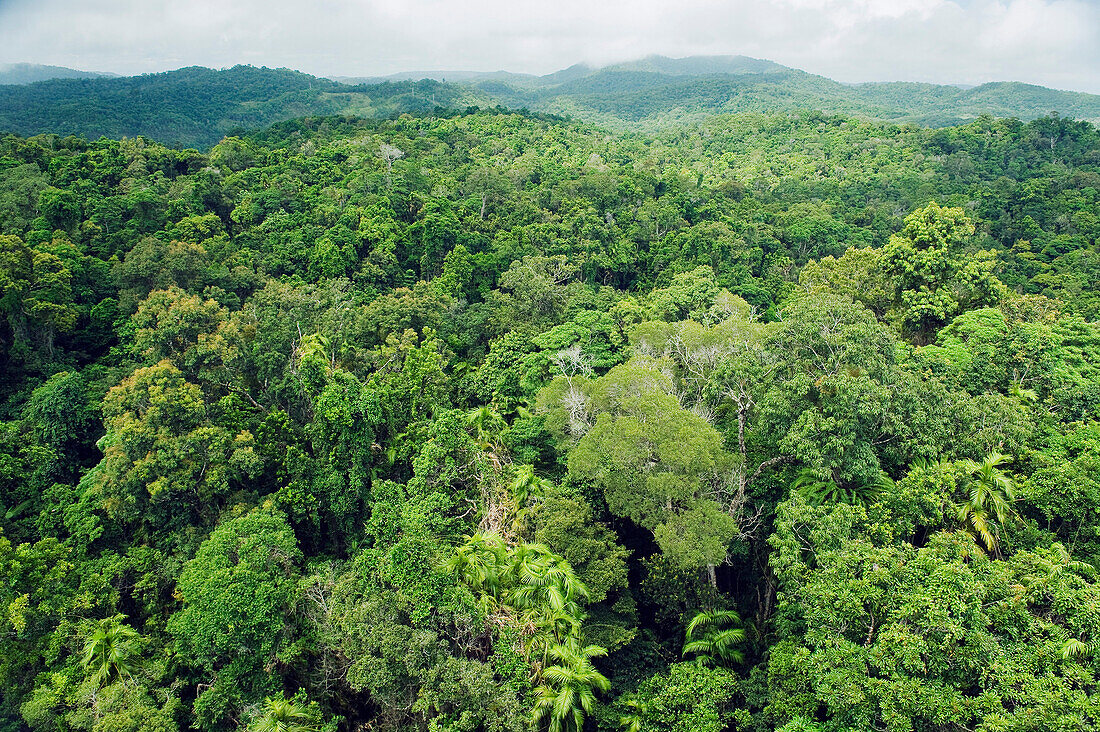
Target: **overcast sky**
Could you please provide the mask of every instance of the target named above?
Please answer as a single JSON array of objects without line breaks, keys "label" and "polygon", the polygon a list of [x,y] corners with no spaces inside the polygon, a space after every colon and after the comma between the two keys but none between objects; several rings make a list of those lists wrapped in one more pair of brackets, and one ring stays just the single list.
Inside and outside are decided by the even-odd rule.
[{"label": "overcast sky", "polygon": [[166,70],[188,65],[223,67],[239,63],[289,67],[320,75],[375,75],[407,70],[509,70],[544,74],[581,61],[599,65],[656,53],[667,55],[742,54],[772,60],[843,81],[905,80],[973,84],[994,80],[1016,80],[1100,94],[1100,0],[632,0],[172,0],[0,0],[0,63],[24,61],[127,74]]}]

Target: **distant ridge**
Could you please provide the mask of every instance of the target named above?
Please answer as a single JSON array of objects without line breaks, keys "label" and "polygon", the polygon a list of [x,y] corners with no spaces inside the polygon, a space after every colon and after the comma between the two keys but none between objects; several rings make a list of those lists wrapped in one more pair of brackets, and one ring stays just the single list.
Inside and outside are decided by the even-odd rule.
[{"label": "distant ridge", "polygon": [[505,79],[519,82],[528,79],[532,80],[540,78],[532,75],[512,73],[504,71],[488,72],[482,72],[459,70],[431,70],[427,71],[409,71],[380,76],[336,76],[326,77],[333,81],[351,85],[366,84],[370,85],[389,82],[414,81],[425,79],[442,82],[454,82],[458,83]]},{"label": "distant ridge", "polygon": [[0,131],[31,135],[45,132],[116,137],[143,135],[171,145],[208,147],[234,130],[259,127],[296,117],[340,114],[377,117],[477,106],[499,106],[570,116],[613,128],[652,129],[697,122],[716,114],[817,111],[891,122],[940,127],[966,122],[985,114],[1031,120],[1055,111],[1064,116],[1100,123],[1100,95],[1057,90],[1016,82],[995,82],[973,87],[902,82],[846,84],[769,61],[744,56],[650,57],[596,68],[582,63],[542,76],[504,72],[443,71],[402,73],[384,77],[342,77],[338,80],[317,77],[292,70],[241,66],[220,70],[195,67],[133,77],[53,79],[19,86],[0,86]]},{"label": "distant ridge", "polygon": [[[439,71],[426,73],[424,77],[464,84],[480,92],[499,105],[565,114],[612,126],[639,126],[651,128],[698,120],[712,114],[809,110],[848,114],[874,119],[937,126],[966,122],[984,114],[1028,120],[1054,112],[1100,123],[1100,96],[1048,88],[1016,82],[994,82],[976,86],[900,82],[845,84],[766,60],[743,56],[701,56],[678,58],[656,55],[600,67],[579,64],[542,76],[497,72]],[[366,82],[416,78],[416,72],[362,79]]]},{"label": "distant ridge", "polygon": [[344,114],[372,117],[406,112],[423,113],[440,106],[463,105],[485,100],[471,97],[468,89],[432,81],[391,82],[372,86],[350,86],[292,70],[238,66],[222,70],[195,67],[131,77],[84,79],[58,79],[21,86],[0,86],[0,130],[26,135],[48,133],[84,135],[90,138],[146,136],[167,144],[189,147],[208,147],[236,129],[256,128],[297,117]]},{"label": "distant ridge", "polygon": [[78,70],[65,67],[25,63],[13,63],[9,64],[0,64],[0,85],[21,85],[54,79],[81,78],[95,78],[114,77],[114,74]]},{"label": "distant ridge", "polygon": [[651,55],[642,59],[607,66],[603,70],[624,71],[646,71],[677,76],[685,76],[719,74],[741,74],[788,70],[790,69],[775,62],[739,55],[698,56],[679,58],[673,58],[657,55]]},{"label": "distant ridge", "polygon": [[529,86],[542,87],[552,86],[592,75],[602,71],[640,71],[676,76],[687,76],[711,74],[730,74],[757,73],[788,68],[773,62],[744,56],[707,56],[680,58],[652,55],[641,59],[599,67],[581,63],[541,76],[504,71],[484,72],[461,70],[408,71],[382,76],[331,76],[332,80],[343,83],[362,83],[371,84],[395,81],[430,79],[438,81],[461,82],[505,81]]}]

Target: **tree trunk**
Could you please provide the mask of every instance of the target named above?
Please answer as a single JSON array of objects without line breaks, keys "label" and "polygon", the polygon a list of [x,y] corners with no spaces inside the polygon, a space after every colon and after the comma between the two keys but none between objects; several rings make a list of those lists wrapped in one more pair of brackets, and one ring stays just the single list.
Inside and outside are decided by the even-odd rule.
[{"label": "tree trunk", "polygon": [[[744,436],[745,428],[747,405],[742,398],[738,398],[738,439],[739,451],[741,459],[741,466],[739,472],[739,486],[742,491],[746,488],[748,475],[747,470],[747,455]],[[744,396],[744,392],[742,388],[742,397]]]}]

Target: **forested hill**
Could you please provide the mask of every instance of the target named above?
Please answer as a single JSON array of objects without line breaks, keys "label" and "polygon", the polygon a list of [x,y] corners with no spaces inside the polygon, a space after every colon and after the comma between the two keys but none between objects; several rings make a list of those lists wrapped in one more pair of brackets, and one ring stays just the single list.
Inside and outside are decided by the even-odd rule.
[{"label": "forested hill", "polygon": [[781,70],[762,73],[671,78],[651,72],[602,72],[596,76],[535,95],[534,99],[521,95],[512,99],[501,89],[482,83],[478,87],[503,103],[523,103],[531,108],[571,115],[617,127],[639,127],[652,130],[676,124],[697,122],[710,114],[748,111],[766,113],[785,111],[813,110],[857,115],[864,118],[940,127],[962,123],[986,114],[1031,120],[1054,111],[1081,119],[1100,121],[1100,96],[1061,91],[1015,83],[993,83],[967,90],[951,86],[921,85],[922,94],[914,94],[911,83],[889,83],[849,86],[796,70]]},{"label": "forested hill", "polygon": [[205,154],[134,138],[0,137],[0,730],[26,732],[325,732],[443,730],[474,732],[838,732],[842,730],[1095,730],[1100,703],[1100,131],[1063,117],[992,120],[933,130],[817,114],[737,115],[648,136],[542,116],[473,112],[384,120],[338,117],[292,120],[220,142]]},{"label": "forested hill", "polygon": [[892,83],[848,85],[767,61],[740,56],[671,58],[652,56],[638,61],[599,68],[578,66],[542,77],[503,75],[468,80],[500,104],[566,114],[611,126],[655,129],[677,123],[693,122],[717,113],[819,110],[824,112],[854,114],[867,118],[939,126],[963,123],[984,114],[1030,120],[1054,112],[1082,119],[1100,121],[1100,96],[1016,83],[991,83],[968,89],[947,85]]},{"label": "forested hill", "polygon": [[405,112],[422,113],[437,107],[464,106],[468,100],[485,102],[483,96],[472,97],[470,90],[428,80],[377,84],[369,87],[345,85],[289,70],[239,66],[219,71],[198,67],[157,74],[107,79],[58,79],[21,86],[0,86],[0,130],[29,134],[45,132],[82,135],[91,139],[142,135],[174,146],[208,148],[234,129],[260,127],[289,118],[340,113],[384,117]]},{"label": "forested hill", "polygon": [[993,82],[970,88],[950,86],[896,82],[856,85],[852,90],[861,101],[893,110],[886,118],[898,121],[910,121],[931,126],[941,126],[957,124],[983,114],[1004,117],[1012,116],[1027,120],[1043,116],[1053,111],[1075,118],[1100,122],[1100,96],[1096,95],[1050,89],[1045,87],[1017,82]]},{"label": "forested hill", "polygon": [[112,74],[84,71],[63,67],[48,65],[21,63],[0,64],[0,85],[27,84],[53,79],[74,78],[96,78],[117,76]]},{"label": "forested hill", "polygon": [[655,130],[703,120],[710,115],[743,112],[776,113],[810,110],[855,115],[862,118],[940,126],[973,120],[983,114],[1032,120],[1054,111],[1073,118],[1100,121],[1100,96],[1060,91],[1018,83],[993,83],[970,89],[938,85],[898,83],[847,85],[766,61],[739,56],[672,59],[658,56],[602,68],[579,65],[540,77],[502,72],[485,74],[449,72],[434,73],[438,79],[414,79],[408,74],[351,85],[288,70],[240,66],[220,71],[194,67],[166,73],[114,79],[54,80],[23,86],[0,86],[0,130],[22,134],[51,133],[117,137],[143,135],[170,145],[208,148],[232,130],[260,127],[281,120],[311,115],[345,114],[376,117],[464,108],[473,105],[542,111],[594,122],[613,129]]}]

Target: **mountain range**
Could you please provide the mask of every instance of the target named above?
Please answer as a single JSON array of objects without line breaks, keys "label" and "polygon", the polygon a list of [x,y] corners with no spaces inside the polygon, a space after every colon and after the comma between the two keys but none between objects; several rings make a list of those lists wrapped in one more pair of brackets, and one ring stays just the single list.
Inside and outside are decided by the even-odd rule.
[{"label": "mountain range", "polygon": [[[1100,123],[1100,95],[1063,91],[1016,82],[996,82],[970,87],[903,82],[847,84],[764,60],[741,56],[704,56],[681,58],[654,56],[599,68],[580,64],[543,76],[505,72],[433,71],[400,73],[386,77],[317,77],[287,69],[241,66],[220,70],[192,67],[157,74],[112,78],[90,74],[83,78],[56,78],[0,87],[0,130],[28,135],[46,132],[113,137],[142,135],[173,145],[207,147],[234,130],[257,127],[296,117],[330,115],[388,116],[476,106],[498,106],[570,116],[612,128],[650,130],[699,121],[711,115],[745,112],[771,113],[813,110],[897,123],[943,126],[966,122],[984,114],[1029,120],[1055,112]],[[0,81],[48,74],[51,67],[24,66],[22,76],[0,76]],[[84,73],[62,68],[56,73],[71,76]]]}]

